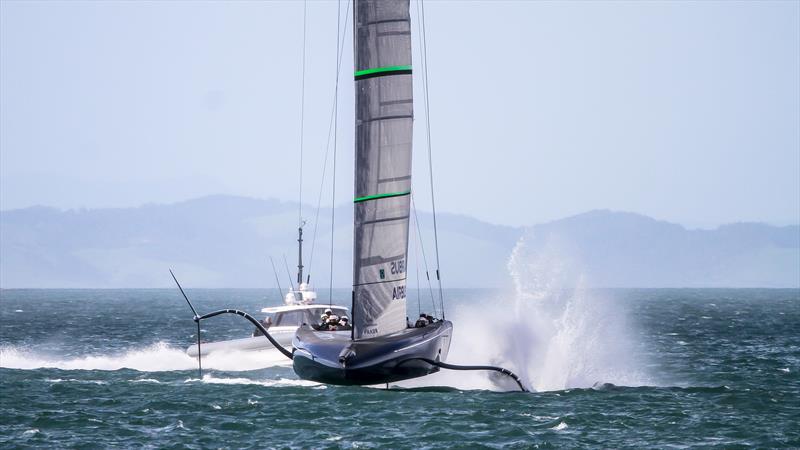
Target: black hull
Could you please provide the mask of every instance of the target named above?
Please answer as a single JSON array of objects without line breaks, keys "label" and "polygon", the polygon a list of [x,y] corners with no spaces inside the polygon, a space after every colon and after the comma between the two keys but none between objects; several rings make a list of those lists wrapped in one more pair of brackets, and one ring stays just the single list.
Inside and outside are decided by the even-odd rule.
[{"label": "black hull", "polygon": [[294,339],[293,364],[294,370],[301,378],[328,384],[343,385],[372,385],[399,381],[424,376],[438,371],[439,368],[416,358],[423,358],[435,361],[445,361],[448,352],[452,334],[452,323],[448,321],[440,321],[423,328],[411,328],[385,336],[355,341],[351,341],[349,332],[316,331],[306,325],[299,328]]}]

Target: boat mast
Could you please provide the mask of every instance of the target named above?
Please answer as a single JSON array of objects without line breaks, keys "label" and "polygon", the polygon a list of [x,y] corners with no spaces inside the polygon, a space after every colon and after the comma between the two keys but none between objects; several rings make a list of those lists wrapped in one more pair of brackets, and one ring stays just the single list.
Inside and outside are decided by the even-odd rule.
[{"label": "boat mast", "polygon": [[303,227],[306,222],[302,220],[298,230],[299,235],[298,240],[298,273],[297,277],[298,289],[303,280],[303,269],[304,267],[302,261],[302,255],[303,233]]},{"label": "boat mast", "polygon": [[298,240],[298,264],[297,285],[299,290],[303,277],[302,250],[302,240],[303,228],[306,222],[302,218],[302,199],[303,177],[303,157],[304,135],[304,119],[306,60],[306,45],[307,5],[307,0],[303,1],[303,39],[302,62],[302,73],[301,90],[300,113],[301,117],[300,124],[299,167],[300,171],[299,182],[298,221],[299,225],[298,230],[299,235]]}]

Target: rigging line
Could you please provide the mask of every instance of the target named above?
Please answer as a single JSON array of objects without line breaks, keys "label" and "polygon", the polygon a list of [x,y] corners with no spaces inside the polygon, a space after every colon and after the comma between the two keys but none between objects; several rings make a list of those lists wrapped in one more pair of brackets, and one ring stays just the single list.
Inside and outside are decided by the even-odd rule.
[{"label": "rigging line", "polygon": [[434,235],[436,266],[436,276],[438,284],[439,296],[443,320],[445,317],[442,286],[440,272],[440,263],[438,239],[438,232],[435,201],[435,197],[434,172],[432,160],[432,150],[430,126],[429,87],[429,83],[427,57],[427,45],[425,19],[424,4],[424,0],[419,0],[420,7],[418,10],[422,17],[420,21],[422,26],[422,32],[421,41],[423,48],[422,56],[423,68],[423,80],[424,102],[426,117],[427,146],[428,152],[429,174],[431,190],[432,213],[433,215]]},{"label": "rigging line", "polygon": [[434,315],[437,315],[437,310],[434,298],[432,286],[430,280],[429,271],[426,254],[424,247],[424,240],[423,242],[420,226],[417,212],[414,199],[414,195],[412,193],[411,200],[412,210],[414,214],[414,221],[416,225],[418,239],[423,257],[425,268],[426,277],[428,285],[431,300],[434,310]]},{"label": "rigging line", "polygon": [[[307,283],[310,283],[310,277],[312,270],[312,266],[315,250],[315,245],[319,220],[319,215],[320,211],[324,184],[326,176],[328,159],[331,141],[335,110],[336,92],[332,104],[331,117],[329,123],[329,128],[326,143],[326,147],[323,166],[323,172],[321,177],[314,223],[314,230],[312,238],[312,242],[308,268]],[[337,75],[341,70],[343,49],[346,33],[342,37],[338,50],[337,57]],[[344,26],[346,31],[349,17],[350,0],[348,0],[345,17],[345,22]]]},{"label": "rigging line", "polygon": [[[420,239],[423,256],[425,260],[426,278],[428,282],[430,296],[434,311],[434,315],[438,316],[437,309],[430,280],[430,274],[427,262],[427,259],[424,247],[424,241]],[[419,51],[421,55],[420,60],[420,65],[424,76],[426,62],[422,56],[424,52],[423,47],[423,40],[420,32],[419,45]],[[412,207],[413,207],[417,225],[418,234],[421,236],[421,231],[413,197],[412,195]],[[420,2],[417,0],[417,19],[418,23],[422,24],[422,19],[420,13]],[[427,81],[423,76],[423,92]],[[428,139],[428,151],[430,155],[430,143]],[[435,214],[434,216],[434,225],[435,223]],[[423,103],[425,102],[423,96]],[[433,188],[431,185],[431,192]],[[438,274],[438,267],[437,269],[437,276]]]},{"label": "rigging line", "polygon": [[336,43],[337,61],[335,69],[335,87],[334,110],[333,143],[332,178],[331,213],[331,237],[330,260],[329,287],[329,306],[332,306],[332,293],[334,261],[334,242],[335,220],[335,203],[336,181],[336,166],[338,126],[338,97],[339,75],[339,65],[338,60],[340,56],[339,51],[339,46],[341,19],[341,1],[337,0],[337,34]]},{"label": "rigging line", "polygon": [[283,295],[283,291],[279,281],[279,277],[276,269],[274,263],[273,259],[270,255],[269,259],[271,263],[276,281],[277,286],[279,291],[279,296]]},{"label": "rigging line", "polygon": [[299,176],[299,192],[298,215],[298,223],[301,228],[302,226],[302,199],[303,177],[303,161],[304,139],[304,106],[305,88],[306,66],[306,40],[307,34],[306,30],[307,20],[307,0],[304,0],[303,5],[303,36],[302,59],[301,93],[300,112],[301,117],[300,126],[300,144],[299,167],[300,171]]},{"label": "rigging line", "polygon": [[421,297],[420,292],[419,269],[419,257],[417,247],[419,238],[418,234],[412,231],[413,242],[414,252],[415,260],[414,258],[416,273],[417,294],[418,312],[418,318],[421,314]]},{"label": "rigging line", "polygon": [[290,288],[291,286],[292,291],[295,291],[290,270],[289,269],[287,259],[285,253],[283,256],[283,261],[284,259],[285,266],[290,283]]}]

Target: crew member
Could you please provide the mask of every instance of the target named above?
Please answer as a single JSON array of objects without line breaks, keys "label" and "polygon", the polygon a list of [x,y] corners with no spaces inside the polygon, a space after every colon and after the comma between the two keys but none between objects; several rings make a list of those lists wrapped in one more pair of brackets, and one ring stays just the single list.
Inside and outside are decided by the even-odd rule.
[{"label": "crew member", "polygon": [[326,309],[324,313],[320,316],[320,321],[319,325],[317,325],[316,329],[319,330],[327,330],[328,328],[328,323],[329,315],[333,312],[329,309]]},{"label": "crew member", "polygon": [[339,322],[339,318],[338,316],[334,314],[330,314],[328,317],[327,326],[328,324],[328,330],[332,331],[336,331]]},{"label": "crew member", "polygon": [[[272,325],[272,321],[270,316],[267,316],[266,318],[260,321],[261,325],[266,329],[267,329]],[[255,337],[263,335],[263,334],[259,328],[256,328],[253,333],[253,337]]]}]

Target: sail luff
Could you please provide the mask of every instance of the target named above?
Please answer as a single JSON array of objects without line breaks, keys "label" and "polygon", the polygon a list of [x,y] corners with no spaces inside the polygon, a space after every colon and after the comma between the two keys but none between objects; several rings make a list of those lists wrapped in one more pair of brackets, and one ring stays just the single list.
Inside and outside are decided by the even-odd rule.
[{"label": "sail luff", "polygon": [[410,204],[413,113],[410,12],[408,0],[356,0],[354,10],[355,109],[356,143],[355,156],[353,318],[355,339],[380,336],[406,328],[406,305],[405,294]]}]

